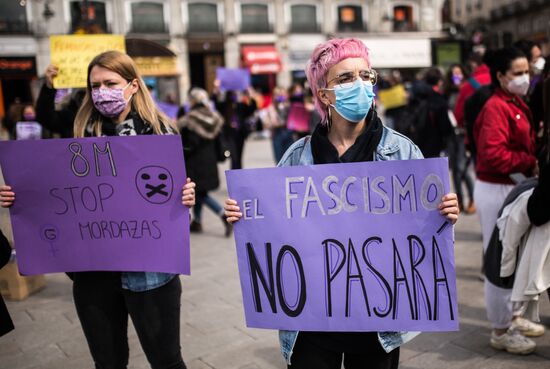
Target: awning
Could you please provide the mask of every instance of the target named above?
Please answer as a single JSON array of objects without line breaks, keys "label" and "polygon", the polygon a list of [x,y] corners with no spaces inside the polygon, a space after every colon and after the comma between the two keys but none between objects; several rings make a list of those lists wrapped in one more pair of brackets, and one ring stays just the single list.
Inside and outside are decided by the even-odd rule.
[{"label": "awning", "polygon": [[154,41],[143,39],[136,39],[128,38],[126,41],[126,48],[127,52],[134,60],[140,72],[143,76],[155,77],[162,76],[173,76],[178,75],[177,58],[176,54],[171,50],[164,46]]},{"label": "awning", "polygon": [[260,46],[246,46],[242,47],[243,64],[249,68],[252,74],[259,74],[278,73],[281,69],[281,64],[279,56],[274,46],[268,45],[264,45]]}]

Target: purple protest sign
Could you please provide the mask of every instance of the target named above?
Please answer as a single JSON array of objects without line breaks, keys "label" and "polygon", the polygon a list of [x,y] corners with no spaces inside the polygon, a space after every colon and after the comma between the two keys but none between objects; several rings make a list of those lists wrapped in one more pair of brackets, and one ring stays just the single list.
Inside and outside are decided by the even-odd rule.
[{"label": "purple protest sign", "polygon": [[180,136],[153,136],[113,137],[0,142],[0,162],[6,182],[15,190],[17,199],[10,210],[19,267],[22,274],[33,274],[100,270],[109,271],[142,271],[190,274],[189,237],[189,210],[181,204],[181,190],[186,178]]},{"label": "purple protest sign", "polygon": [[249,327],[312,331],[443,331],[458,330],[458,319],[452,225],[439,213],[437,206],[449,187],[447,159],[418,160],[339,164],[227,171],[229,196],[238,201],[244,216],[234,227],[246,322]]},{"label": "purple protest sign", "polygon": [[216,68],[216,77],[220,82],[220,89],[225,91],[230,90],[239,91],[243,91],[249,88],[251,84],[250,79],[250,73],[248,69],[240,68]]}]

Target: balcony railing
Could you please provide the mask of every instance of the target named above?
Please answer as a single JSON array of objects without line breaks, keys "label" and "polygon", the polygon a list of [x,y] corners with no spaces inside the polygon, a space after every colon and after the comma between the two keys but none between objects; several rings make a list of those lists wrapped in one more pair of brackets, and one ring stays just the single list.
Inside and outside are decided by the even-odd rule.
[{"label": "balcony railing", "polygon": [[396,32],[414,32],[418,31],[418,26],[416,22],[412,22],[394,21],[393,24],[393,31]]},{"label": "balcony railing", "polygon": [[367,28],[365,24],[351,24],[339,23],[337,27],[339,33],[340,32],[366,32]]},{"label": "balcony railing", "polygon": [[4,20],[0,20],[0,34],[30,34],[31,32],[29,25],[26,21]]},{"label": "balcony railing", "polygon": [[316,23],[306,24],[295,23],[291,23],[290,28],[290,32],[293,33],[320,33],[320,25]]},{"label": "balcony railing", "polygon": [[243,33],[273,33],[273,26],[270,24],[241,24],[240,28],[240,32]]},{"label": "balcony railing", "polygon": [[162,25],[158,24],[141,24],[137,23],[139,24],[132,24],[132,25],[129,32],[132,33],[145,34],[143,33],[164,34],[169,33],[169,27],[165,24]]}]

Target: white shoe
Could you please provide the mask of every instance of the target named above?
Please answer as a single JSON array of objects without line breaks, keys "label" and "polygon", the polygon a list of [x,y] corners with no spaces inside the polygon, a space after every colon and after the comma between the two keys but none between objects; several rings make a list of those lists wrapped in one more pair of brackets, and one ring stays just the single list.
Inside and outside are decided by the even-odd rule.
[{"label": "white shoe", "polygon": [[494,348],[500,350],[504,350],[510,353],[515,354],[526,355],[532,353],[536,347],[536,343],[532,340],[524,336],[517,330],[508,329],[507,332],[499,336],[497,336],[493,330],[490,340],[490,345]]},{"label": "white shoe", "polygon": [[513,319],[510,329],[516,330],[520,332],[525,336],[530,337],[538,337],[544,334],[545,330],[544,325],[533,322],[527,319],[520,317],[516,317],[518,318]]}]

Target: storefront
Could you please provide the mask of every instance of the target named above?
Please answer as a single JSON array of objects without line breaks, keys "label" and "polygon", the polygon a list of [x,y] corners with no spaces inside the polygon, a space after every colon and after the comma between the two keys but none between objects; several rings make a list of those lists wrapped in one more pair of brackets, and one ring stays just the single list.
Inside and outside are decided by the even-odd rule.
[{"label": "storefront", "polygon": [[242,61],[242,66],[250,70],[252,84],[254,88],[265,94],[270,93],[276,85],[276,76],[281,70],[281,63],[279,55],[274,45],[242,45],[241,49]]},{"label": "storefront", "polygon": [[32,82],[37,77],[36,60],[34,56],[22,57],[2,56],[0,59],[0,118],[4,118],[8,112],[10,106],[17,101],[21,103],[33,103]]},{"label": "storefront", "polygon": [[143,76],[147,84],[151,89],[153,94],[159,101],[173,103],[178,103],[180,95],[178,78],[180,74],[178,70],[178,63],[176,54],[164,46],[149,40],[128,38],[126,41],[126,48],[127,52],[135,61],[140,72]]},{"label": "storefront", "polygon": [[390,69],[413,68],[424,68],[432,66],[431,40],[427,38],[366,38],[362,40],[369,49],[369,55],[373,69]]},{"label": "storefront", "polygon": [[191,86],[204,88],[211,93],[216,77],[216,69],[224,66],[224,46],[223,39],[219,37],[195,36],[197,37],[189,36],[188,43],[190,79]]}]

